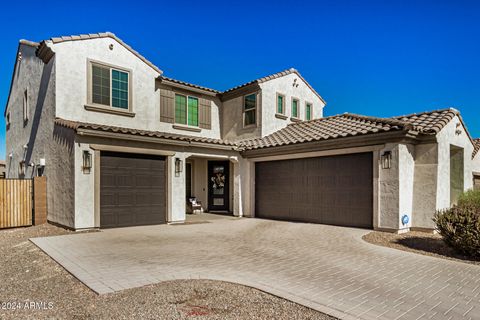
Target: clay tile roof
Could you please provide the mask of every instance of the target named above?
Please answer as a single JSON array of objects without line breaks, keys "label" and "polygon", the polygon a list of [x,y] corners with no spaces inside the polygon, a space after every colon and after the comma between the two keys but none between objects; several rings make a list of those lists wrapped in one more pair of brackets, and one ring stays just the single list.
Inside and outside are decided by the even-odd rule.
[{"label": "clay tile roof", "polygon": [[[74,41],[94,39],[101,38],[112,38],[118,42],[128,50],[153,69],[160,74],[164,73],[160,69],[149,61],[139,53],[120,39],[114,34],[110,32],[104,32],[100,33],[86,34],[66,36],[57,37],[53,37],[49,40],[54,44],[69,41]],[[45,41],[41,42],[45,44]]]},{"label": "clay tile roof", "polygon": [[[356,136],[393,131],[415,131],[421,134],[428,135],[435,135],[441,131],[455,116],[461,116],[457,110],[451,108],[388,118],[380,118],[347,113],[339,115],[307,121],[303,121],[291,124],[286,127],[263,138],[247,139],[240,142],[244,149],[248,150],[279,146],[305,142],[308,141],[316,141]],[[476,152],[480,149],[479,145]]]},{"label": "clay tile roof", "polygon": [[[262,138],[247,139],[234,142],[225,140],[201,137],[135,129],[73,121],[57,118],[54,122],[58,125],[76,130],[81,129],[87,129],[108,132],[113,132],[181,141],[194,142],[229,146],[237,150],[250,150],[296,144],[305,142],[318,141],[396,131],[414,131],[424,135],[435,135],[450,121],[456,116],[461,116],[454,108],[434,111],[389,118],[381,118],[347,113],[308,121],[302,121],[290,124],[286,127]],[[480,150],[480,139],[472,140],[474,147],[473,158]]]},{"label": "clay tile roof", "polygon": [[474,142],[474,148],[473,157],[477,156],[476,155],[480,150],[480,138],[478,138],[473,140]]},{"label": "clay tile roof", "polygon": [[444,109],[426,112],[394,117],[391,119],[396,119],[407,122],[412,124],[417,131],[428,134],[436,134],[442,130],[455,116],[459,116],[459,112],[452,108],[447,108],[449,109]]},{"label": "clay tile roof", "polygon": [[236,147],[236,143],[225,140],[202,137],[168,133],[157,131],[151,131],[105,125],[96,124],[67,120],[60,118],[55,118],[55,124],[67,128],[72,129],[76,131],[80,129],[88,129],[98,131],[119,133],[143,136],[155,137],[156,138],[180,141],[204,143],[227,146]]},{"label": "clay tile roof", "polygon": [[195,88],[202,90],[207,91],[214,93],[220,93],[220,91],[213,89],[205,87],[199,85],[193,84],[167,77],[163,76],[158,77],[163,80],[179,84]]},{"label": "clay tile roof", "polygon": [[395,119],[370,117],[346,113],[346,114],[317,119],[290,124],[286,127],[263,138],[250,139],[239,142],[244,149],[248,150],[287,145],[305,142],[326,140],[344,137],[350,137],[392,131],[403,131],[413,129],[413,126],[407,122]]},{"label": "clay tile roof", "polygon": [[295,68],[291,68],[286,70],[273,74],[253,80],[226,90],[221,93],[228,93],[244,87],[254,83],[261,83],[278,78],[294,73],[302,80],[306,83],[309,88],[326,104],[325,100],[319,95],[316,91],[302,76]]}]

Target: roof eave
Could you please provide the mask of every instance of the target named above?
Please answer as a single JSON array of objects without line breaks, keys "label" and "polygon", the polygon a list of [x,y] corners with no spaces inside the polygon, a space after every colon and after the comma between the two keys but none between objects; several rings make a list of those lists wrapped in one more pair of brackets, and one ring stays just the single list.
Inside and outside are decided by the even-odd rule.
[{"label": "roof eave", "polygon": [[156,137],[126,133],[112,132],[102,130],[98,130],[81,128],[76,129],[72,128],[70,129],[75,130],[78,135],[83,136],[103,138],[111,139],[124,140],[134,141],[141,142],[146,142],[158,144],[188,147],[196,146],[201,147],[220,150],[231,150],[236,151],[237,147],[233,145],[224,145],[212,143],[206,143],[184,140],[179,140]]},{"label": "roof eave", "polygon": [[246,158],[258,158],[262,157],[287,154],[305,152],[309,152],[360,147],[375,145],[382,145],[388,142],[400,142],[414,144],[418,144],[419,142],[418,132],[411,130],[397,130],[399,131],[394,131],[379,133],[375,133],[338,138],[307,142],[301,142],[290,144],[245,150],[241,151],[242,156]]},{"label": "roof eave", "polygon": [[210,96],[216,96],[220,95],[220,92],[215,91],[201,88],[196,86],[192,86],[184,84],[179,83],[174,81],[172,81],[161,76],[158,76],[156,79],[162,83],[163,83],[172,87],[194,92]]}]

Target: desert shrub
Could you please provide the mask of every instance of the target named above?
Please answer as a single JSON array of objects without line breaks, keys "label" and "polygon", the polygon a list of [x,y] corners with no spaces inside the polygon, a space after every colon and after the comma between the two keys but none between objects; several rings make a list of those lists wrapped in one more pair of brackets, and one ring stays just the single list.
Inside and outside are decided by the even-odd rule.
[{"label": "desert shrub", "polygon": [[473,206],[479,208],[480,208],[480,190],[470,190],[461,194],[458,200],[458,205],[461,206]]},{"label": "desert shrub", "polygon": [[458,204],[449,209],[439,211],[435,215],[433,219],[436,225],[438,231],[447,245],[448,245],[458,252],[471,257],[480,258],[480,202],[477,193],[473,192],[466,192],[461,198]]}]

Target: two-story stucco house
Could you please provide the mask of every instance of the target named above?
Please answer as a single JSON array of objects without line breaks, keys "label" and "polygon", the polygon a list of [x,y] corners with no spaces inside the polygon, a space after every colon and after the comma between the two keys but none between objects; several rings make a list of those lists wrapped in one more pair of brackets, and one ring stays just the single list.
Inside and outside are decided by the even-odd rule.
[{"label": "two-story stucco house", "polygon": [[54,38],[40,42],[20,41],[5,115],[7,127],[7,178],[47,176],[48,220],[73,229],[97,228],[183,222],[186,218],[187,199],[195,196],[209,212],[225,212],[237,216],[279,219],[398,231],[433,228],[432,217],[436,210],[448,207],[456,201],[459,193],[473,187],[474,175],[480,173],[478,146],[470,136],[458,111],[447,109],[390,118],[380,118],[351,114],[323,117],[325,101],[294,68],[249,82],[222,92],[166,77],[161,70],[110,32]]}]

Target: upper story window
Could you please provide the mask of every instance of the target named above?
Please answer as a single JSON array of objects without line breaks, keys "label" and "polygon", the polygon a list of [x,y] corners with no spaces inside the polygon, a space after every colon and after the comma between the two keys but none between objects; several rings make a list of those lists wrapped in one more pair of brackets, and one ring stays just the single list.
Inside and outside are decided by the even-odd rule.
[{"label": "upper story window", "polygon": [[175,94],[175,123],[191,126],[198,126],[198,111],[199,103],[198,98],[194,97],[177,94]]},{"label": "upper story window", "polygon": [[305,106],[305,119],[307,120],[311,120],[312,118],[312,104],[307,102]]},{"label": "upper story window", "polygon": [[281,94],[277,93],[277,113],[280,114],[284,114],[285,110],[285,96]]},{"label": "upper story window", "polygon": [[28,120],[29,116],[29,106],[28,95],[28,91],[26,90],[24,91],[23,100],[23,119],[25,124]]},{"label": "upper story window", "polygon": [[298,111],[299,100],[295,98],[292,98],[292,103],[291,107],[292,107],[291,113],[291,117],[296,118],[300,117],[299,116],[299,109]]},{"label": "upper story window", "polygon": [[244,105],[243,109],[244,119],[244,126],[255,125],[256,123],[256,103],[257,97],[256,93],[255,93],[245,96],[244,97]]},{"label": "upper story window", "polygon": [[129,110],[131,107],[131,94],[130,71],[125,70],[115,67],[92,62],[91,65],[91,75],[89,103],[115,108]]}]

